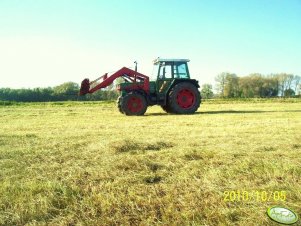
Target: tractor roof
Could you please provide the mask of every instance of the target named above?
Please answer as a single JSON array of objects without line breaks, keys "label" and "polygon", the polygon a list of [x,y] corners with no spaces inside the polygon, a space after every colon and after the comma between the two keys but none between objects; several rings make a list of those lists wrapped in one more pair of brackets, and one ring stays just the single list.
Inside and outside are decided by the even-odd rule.
[{"label": "tractor roof", "polygon": [[160,62],[188,62],[191,60],[187,59],[168,59],[158,58],[154,60],[154,64],[158,64]]}]

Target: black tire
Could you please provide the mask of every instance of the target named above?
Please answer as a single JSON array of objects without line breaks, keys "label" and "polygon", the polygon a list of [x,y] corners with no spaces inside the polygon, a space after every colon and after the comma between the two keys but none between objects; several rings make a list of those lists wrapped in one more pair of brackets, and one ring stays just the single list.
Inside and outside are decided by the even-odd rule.
[{"label": "black tire", "polygon": [[170,90],[170,91],[168,95],[167,104],[167,105],[171,111],[172,112],[178,114],[191,114],[195,112],[196,112],[199,107],[201,102],[201,98],[200,93],[198,89],[193,83],[187,82],[182,82],[177,84]]},{"label": "black tire", "polygon": [[123,110],[122,112],[121,104],[122,96],[119,96],[117,100],[117,107],[120,113],[124,114]]},{"label": "black tire", "polygon": [[144,96],[138,93],[128,93],[128,94],[120,99],[121,100],[120,104],[121,108],[121,111],[125,114],[130,116],[132,115],[136,115],[136,116],[140,115],[144,115],[147,109],[147,104],[146,100]]}]

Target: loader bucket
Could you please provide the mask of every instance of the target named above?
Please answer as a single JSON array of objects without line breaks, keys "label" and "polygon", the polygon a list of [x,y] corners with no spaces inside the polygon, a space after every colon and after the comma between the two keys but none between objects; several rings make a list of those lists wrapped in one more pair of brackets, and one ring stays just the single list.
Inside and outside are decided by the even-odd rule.
[{"label": "loader bucket", "polygon": [[81,82],[81,86],[80,90],[79,95],[84,95],[88,93],[89,93],[90,88],[90,84],[89,79],[85,79]]}]

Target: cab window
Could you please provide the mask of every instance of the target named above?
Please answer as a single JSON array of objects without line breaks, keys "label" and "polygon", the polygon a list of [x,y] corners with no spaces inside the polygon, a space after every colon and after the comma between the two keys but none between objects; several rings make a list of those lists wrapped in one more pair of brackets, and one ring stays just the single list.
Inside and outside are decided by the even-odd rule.
[{"label": "cab window", "polygon": [[180,64],[175,64],[174,67],[174,78],[189,78],[189,73],[187,68],[187,64],[185,63],[178,63]]},{"label": "cab window", "polygon": [[167,79],[172,78],[172,66],[170,65],[166,65],[162,64],[161,66],[160,64],[159,74],[159,78],[162,79]]}]

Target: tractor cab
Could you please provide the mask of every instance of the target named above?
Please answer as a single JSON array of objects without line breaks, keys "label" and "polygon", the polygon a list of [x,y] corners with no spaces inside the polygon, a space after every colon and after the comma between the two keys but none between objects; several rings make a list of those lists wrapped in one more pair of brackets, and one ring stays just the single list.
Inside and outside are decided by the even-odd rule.
[{"label": "tractor cab", "polygon": [[157,80],[176,79],[188,79],[191,77],[190,76],[187,63],[190,60],[186,59],[163,59],[157,58],[154,62],[154,72],[153,70],[154,76],[156,75]]},{"label": "tractor cab", "polygon": [[153,77],[152,75],[153,81],[150,82],[150,89],[151,93],[155,93],[158,101],[163,101],[163,103],[166,99],[166,94],[171,87],[174,83],[182,80],[186,80],[190,79],[190,76],[187,63],[190,60],[186,59],[165,59],[157,58],[154,62]]}]

